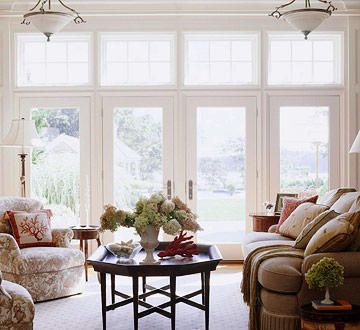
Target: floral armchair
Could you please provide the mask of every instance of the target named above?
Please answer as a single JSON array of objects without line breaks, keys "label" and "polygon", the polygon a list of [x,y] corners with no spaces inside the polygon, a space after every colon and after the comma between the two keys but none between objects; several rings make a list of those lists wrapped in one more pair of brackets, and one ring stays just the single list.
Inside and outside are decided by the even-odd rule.
[{"label": "floral armchair", "polygon": [[31,212],[43,208],[42,204],[36,200],[25,198],[0,198],[0,271],[2,271],[4,279],[8,281],[17,283],[27,289],[35,302],[49,300],[76,294],[81,292],[84,284],[83,276],[84,266],[84,254],[79,250],[71,247],[71,241],[73,234],[71,229],[52,229],[53,241],[56,247],[35,247],[20,249],[15,239],[11,234],[11,229],[7,221],[3,216],[4,212],[8,210]]},{"label": "floral armchair", "polygon": [[26,289],[17,284],[5,281],[2,281],[2,275],[0,271],[0,330],[29,330],[33,329],[33,322],[35,310],[33,301],[30,295]]}]

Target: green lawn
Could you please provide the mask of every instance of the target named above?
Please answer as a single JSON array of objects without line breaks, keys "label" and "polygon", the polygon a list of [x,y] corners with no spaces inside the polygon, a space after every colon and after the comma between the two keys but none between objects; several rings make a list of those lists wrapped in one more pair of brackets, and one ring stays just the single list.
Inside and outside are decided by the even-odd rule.
[{"label": "green lawn", "polygon": [[245,221],[246,216],[245,209],[245,200],[243,199],[234,200],[234,199],[220,199],[206,199],[198,201],[198,208],[197,212],[200,219],[200,221]]}]

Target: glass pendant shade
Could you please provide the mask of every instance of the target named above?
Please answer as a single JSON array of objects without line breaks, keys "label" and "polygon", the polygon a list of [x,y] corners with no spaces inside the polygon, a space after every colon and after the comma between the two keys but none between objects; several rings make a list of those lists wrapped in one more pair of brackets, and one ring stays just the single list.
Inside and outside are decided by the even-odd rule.
[{"label": "glass pendant shade", "polygon": [[5,147],[32,147],[38,144],[39,137],[35,125],[35,121],[31,120],[20,119],[16,119],[12,121],[10,129],[7,135],[3,140],[0,146]]},{"label": "glass pendant shade", "polygon": [[60,31],[74,19],[74,16],[70,14],[61,12],[56,12],[50,11],[42,12],[38,12],[28,13],[23,17],[31,24],[32,24],[41,32],[47,37],[49,42],[51,36],[56,33]]},{"label": "glass pendant shade", "polygon": [[308,9],[294,10],[289,12],[283,13],[282,17],[287,23],[297,30],[301,31],[305,36],[306,40],[308,35],[322,24],[324,20],[326,20],[331,14],[328,10],[318,9],[306,8]]}]

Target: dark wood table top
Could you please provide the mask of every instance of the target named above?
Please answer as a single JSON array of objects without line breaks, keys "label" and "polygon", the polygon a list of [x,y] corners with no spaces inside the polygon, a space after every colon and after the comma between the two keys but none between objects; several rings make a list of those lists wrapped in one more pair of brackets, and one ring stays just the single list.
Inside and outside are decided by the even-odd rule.
[{"label": "dark wood table top", "polygon": [[[217,266],[222,259],[222,257],[217,247],[213,245],[209,245],[197,244],[200,254],[192,257],[194,258],[174,258],[176,257],[160,259],[162,263],[153,265],[139,264],[145,257],[145,252],[142,250],[134,257],[134,263],[118,263],[118,258],[110,253],[106,248],[102,246],[98,248],[92,256],[88,259],[88,263],[92,265],[95,271],[117,275],[130,276],[180,276],[216,270]],[[162,250],[164,250],[169,242],[160,242],[159,247],[155,250],[155,254]]]},{"label": "dark wood table top", "polygon": [[280,217],[280,214],[271,213],[263,212],[255,212],[257,213],[253,213],[249,214],[249,216],[254,217]]},{"label": "dark wood table top", "polygon": [[320,311],[313,308],[311,304],[301,306],[301,316],[305,319],[313,321],[322,322],[349,322],[360,321],[360,306],[356,305],[352,305],[352,310],[332,310]]}]

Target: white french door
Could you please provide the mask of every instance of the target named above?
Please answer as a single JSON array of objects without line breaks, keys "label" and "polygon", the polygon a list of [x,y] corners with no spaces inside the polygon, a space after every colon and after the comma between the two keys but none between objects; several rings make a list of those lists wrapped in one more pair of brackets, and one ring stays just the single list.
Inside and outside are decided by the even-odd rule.
[{"label": "white french door", "polygon": [[340,117],[339,113],[340,103],[339,97],[335,96],[277,96],[270,98],[270,137],[269,141],[270,161],[270,199],[274,200],[277,192],[306,192],[310,194],[322,194],[329,189],[340,185]]},{"label": "white french door", "polygon": [[[111,203],[122,209],[133,209],[138,199],[142,196],[148,196],[156,192],[163,192],[168,198],[172,198],[173,188],[173,154],[174,150],[173,125],[173,97],[150,97],[127,96],[125,97],[104,97],[103,102],[103,152],[104,192],[105,203]],[[114,237],[119,240],[125,240],[134,238],[134,229],[120,228]]]},{"label": "white french door", "polygon": [[52,226],[65,228],[74,225],[89,224],[91,218],[90,183],[90,99],[86,97],[24,97],[19,99],[19,116],[34,120],[39,136],[39,143],[32,151],[28,158],[27,179],[27,186],[30,187],[28,195],[40,199],[44,205],[53,211],[54,216]]},{"label": "white french door", "polygon": [[250,227],[248,221],[248,213],[256,209],[256,97],[188,97],[186,104],[186,178],[186,197],[188,205],[198,214],[199,221],[204,230],[197,235],[198,241],[217,244],[226,260],[242,260],[241,247],[241,242],[246,232]]}]

